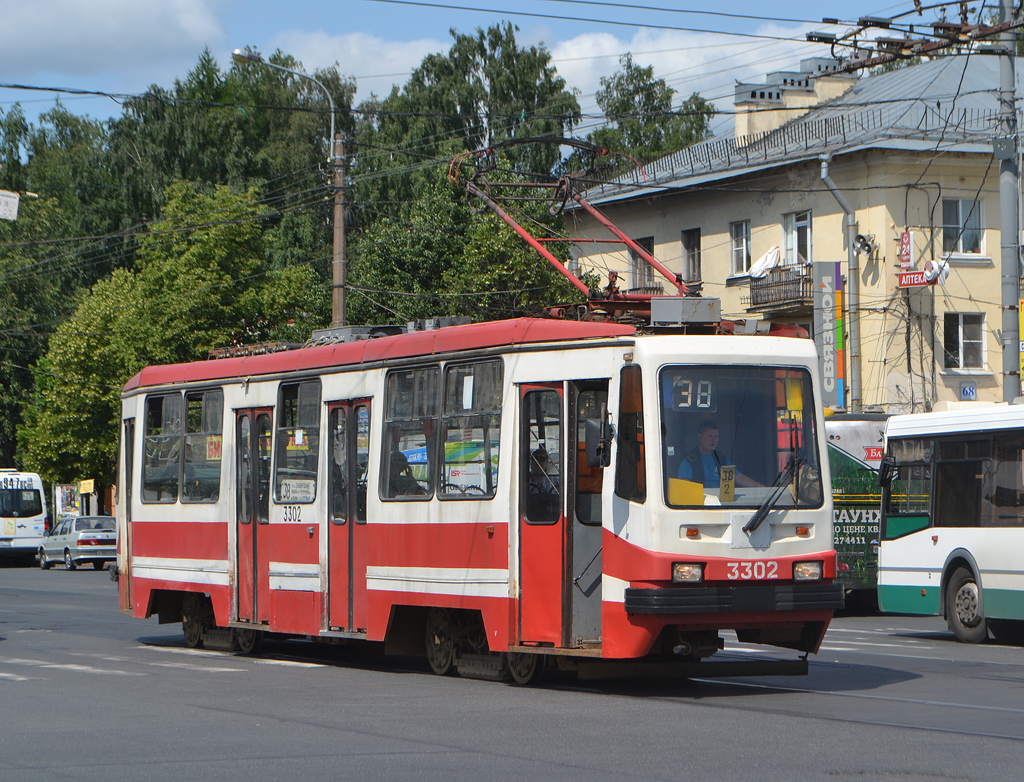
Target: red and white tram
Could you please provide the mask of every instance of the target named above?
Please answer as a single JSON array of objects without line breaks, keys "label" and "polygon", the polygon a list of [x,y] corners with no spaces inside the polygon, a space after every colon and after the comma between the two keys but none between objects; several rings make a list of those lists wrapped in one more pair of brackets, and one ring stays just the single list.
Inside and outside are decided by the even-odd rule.
[{"label": "red and white tram", "polygon": [[576,667],[609,660],[698,662],[722,647],[719,631],[733,628],[739,640],[815,653],[843,593],[835,575],[829,483],[814,347],[810,340],[768,336],[642,334],[622,324],[520,319],[451,327],[264,355],[145,368],[124,387],[118,511],[118,578],[122,611],[183,623],[187,644],[254,651],[265,633],[384,642],[385,651],[425,653],[433,670],[534,681],[548,661]]}]

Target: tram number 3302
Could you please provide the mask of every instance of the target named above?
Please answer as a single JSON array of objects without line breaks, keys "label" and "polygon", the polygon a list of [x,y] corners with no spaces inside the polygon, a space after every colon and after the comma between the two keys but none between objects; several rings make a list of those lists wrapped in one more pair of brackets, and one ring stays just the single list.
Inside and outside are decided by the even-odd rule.
[{"label": "tram number 3302", "polygon": [[287,522],[297,522],[301,521],[301,506],[295,505],[287,505],[283,507],[283,520]]},{"label": "tram number 3302", "polygon": [[778,562],[769,560],[767,561],[726,562],[727,578],[731,580],[755,580],[778,579]]}]

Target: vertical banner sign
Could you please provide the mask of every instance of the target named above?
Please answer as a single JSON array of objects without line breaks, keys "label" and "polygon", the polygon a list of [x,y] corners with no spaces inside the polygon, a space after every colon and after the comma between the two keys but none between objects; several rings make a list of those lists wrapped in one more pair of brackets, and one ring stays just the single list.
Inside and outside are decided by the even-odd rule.
[{"label": "vertical banner sign", "polygon": [[913,234],[910,230],[900,233],[899,257],[901,270],[905,271],[910,270],[913,266]]},{"label": "vertical banner sign", "polygon": [[843,300],[844,294],[841,266],[839,262],[813,262],[814,284],[814,335],[819,357],[820,375],[823,392],[823,401],[825,405],[845,406],[845,380]]}]

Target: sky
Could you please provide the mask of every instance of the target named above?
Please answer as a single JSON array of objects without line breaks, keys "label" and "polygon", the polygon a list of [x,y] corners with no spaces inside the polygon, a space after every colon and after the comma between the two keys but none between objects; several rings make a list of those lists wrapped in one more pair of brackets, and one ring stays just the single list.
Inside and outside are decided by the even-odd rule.
[{"label": "sky", "polygon": [[[467,33],[507,19],[517,26],[519,45],[545,45],[566,85],[577,90],[584,113],[597,113],[594,97],[602,78],[617,71],[619,57],[629,51],[637,64],[654,66],[654,72],[678,92],[677,103],[697,91],[721,109],[730,110],[736,81],[763,82],[766,72],[798,69],[802,58],[830,55],[828,46],[805,42],[806,31],[844,32],[863,16],[889,16],[913,9],[913,0],[887,6],[868,0],[794,0],[770,3],[763,0],[731,0],[717,4],[699,0],[646,0],[646,4],[573,0],[431,0],[412,2],[393,0],[103,0],[0,0],[0,110],[7,112],[16,101],[33,122],[59,98],[72,113],[103,119],[121,114],[115,99],[14,88],[10,85],[133,94],[143,93],[152,85],[170,88],[193,68],[203,50],[208,48],[223,69],[230,67],[232,49],[250,47],[267,56],[278,50],[296,57],[308,73],[338,63],[342,73],[356,78],[358,101],[372,94],[386,95],[394,84],[402,85],[426,54],[446,51],[451,43],[450,29]],[[824,16],[848,22],[837,27],[821,24]]]}]

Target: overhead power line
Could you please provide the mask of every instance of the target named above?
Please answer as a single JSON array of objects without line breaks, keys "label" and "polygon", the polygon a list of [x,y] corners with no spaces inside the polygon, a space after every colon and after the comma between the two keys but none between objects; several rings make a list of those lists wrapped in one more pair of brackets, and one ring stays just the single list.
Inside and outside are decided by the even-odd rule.
[{"label": "overhead power line", "polygon": [[768,40],[791,41],[796,39],[792,37],[759,34],[670,25],[665,25],[642,22],[630,22],[550,14],[502,9],[484,8],[447,4],[420,2],[416,0],[365,0],[369,2],[374,2],[448,10],[454,10],[495,14],[506,16],[521,16],[553,20],[579,22],[636,28],[657,29]]}]

